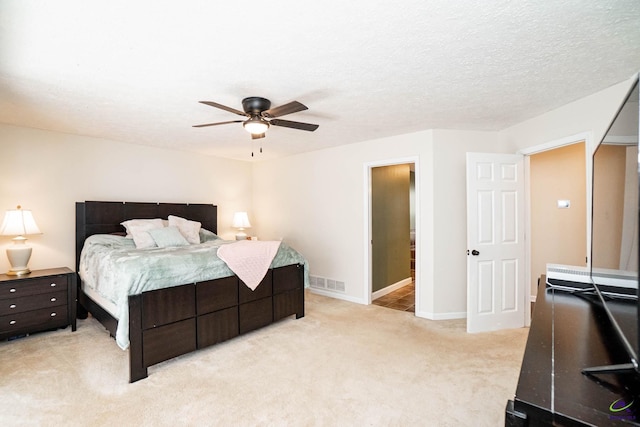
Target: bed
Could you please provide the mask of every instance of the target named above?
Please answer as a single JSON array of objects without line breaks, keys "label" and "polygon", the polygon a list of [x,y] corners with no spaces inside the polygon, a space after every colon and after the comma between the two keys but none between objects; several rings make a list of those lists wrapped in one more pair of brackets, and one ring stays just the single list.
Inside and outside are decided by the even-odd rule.
[{"label": "bed", "polygon": [[[81,271],[81,257],[85,244],[123,244],[125,228],[120,224],[126,220],[177,217],[201,223],[201,227],[215,240],[217,231],[217,206],[208,204],[190,204],[87,201],[76,203],[76,270],[79,274],[78,305],[78,318],[86,317],[88,312],[103,325],[122,347],[122,333],[125,329],[129,353],[130,383],[148,377],[148,367],[170,359],[232,338],[294,315],[298,318],[304,317],[304,288],[308,272],[305,259],[292,250],[281,256],[288,248],[283,242],[264,277],[253,291],[230,270],[223,274],[220,266],[215,277],[209,277],[205,268],[196,275],[185,274],[179,283],[160,283],[157,288],[127,294],[126,309],[111,307],[108,300],[82,281],[83,274],[90,283],[85,259]],[[208,241],[193,247],[201,247],[201,251],[215,250],[217,246],[228,242]],[[156,252],[163,252],[165,248],[156,248]]]}]

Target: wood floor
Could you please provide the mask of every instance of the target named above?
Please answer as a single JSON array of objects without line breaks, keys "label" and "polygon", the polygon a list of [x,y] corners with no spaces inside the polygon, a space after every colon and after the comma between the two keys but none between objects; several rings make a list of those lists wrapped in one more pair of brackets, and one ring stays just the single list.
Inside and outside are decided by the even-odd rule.
[{"label": "wood floor", "polygon": [[404,311],[415,312],[415,280],[410,284],[372,301],[372,304],[388,308]]},{"label": "wood floor", "polygon": [[411,257],[411,274],[412,282],[408,285],[372,301],[372,304],[402,311],[415,312],[415,246],[412,245],[410,259]]}]

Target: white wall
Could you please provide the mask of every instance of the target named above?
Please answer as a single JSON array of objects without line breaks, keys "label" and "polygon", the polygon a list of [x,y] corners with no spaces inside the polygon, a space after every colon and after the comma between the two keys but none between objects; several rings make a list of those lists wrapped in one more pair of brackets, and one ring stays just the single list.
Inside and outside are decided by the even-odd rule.
[{"label": "white wall", "polygon": [[[251,210],[251,163],[203,156],[180,151],[162,149],[66,134],[4,125],[0,125],[0,153],[2,160],[0,171],[0,215],[19,204],[31,210],[43,234],[30,237],[28,241],[34,248],[29,267],[33,269],[66,266],[75,270],[75,201],[91,200],[211,203],[219,205],[218,216],[219,235],[231,239],[236,232],[230,226],[234,210]],[[0,271],[6,271],[10,266],[3,252],[0,257]],[[2,236],[0,240],[0,251],[10,244],[10,237]]]},{"label": "white wall", "polygon": [[433,201],[434,211],[434,239],[433,262],[435,266],[434,283],[435,318],[466,317],[467,273],[467,235],[466,184],[466,152],[507,153],[506,147],[497,132],[481,132],[438,130],[434,132],[434,197]]},{"label": "white wall", "polygon": [[420,315],[432,318],[458,317],[466,313],[466,207],[465,152],[470,151],[505,152],[496,132],[479,132],[434,130],[337,147],[255,164],[253,172],[254,210],[260,214],[261,238],[284,238],[308,258],[313,275],[345,281],[346,292],[335,296],[357,302],[366,303],[368,296],[367,210],[368,186],[366,178],[367,164],[416,159],[417,222],[418,226],[416,264]]},{"label": "white wall", "polygon": [[551,142],[582,133],[591,132],[592,136],[591,146],[587,146],[587,151],[592,152],[603,137],[626,95],[632,86],[633,76],[629,79],[608,88],[539,116],[530,119],[506,129],[501,133],[509,144],[513,152]]},{"label": "white wall", "polygon": [[438,130],[428,131],[354,144],[255,164],[253,170],[254,210],[259,213],[259,226],[264,238],[285,238],[309,259],[312,274],[346,282],[346,292],[338,297],[362,303],[367,301],[368,284],[367,280],[366,211],[364,207],[368,189],[364,177],[365,164],[412,157],[417,158],[416,186],[419,193],[418,207],[419,235],[417,259],[418,305],[420,316],[438,319],[466,316],[466,152],[486,152],[509,153],[587,132],[597,141],[601,138],[630,86],[626,81],[600,92],[519,124],[501,132],[485,132]]},{"label": "white wall", "polygon": [[283,238],[307,257],[310,263],[312,274],[345,282],[347,299],[362,302],[366,300],[364,276],[365,260],[365,163],[392,158],[396,159],[429,152],[432,146],[431,132],[422,132],[394,138],[347,145],[253,164],[254,210],[259,213],[260,238]]},{"label": "white wall", "polygon": [[[585,179],[587,191],[587,201],[584,215],[586,219],[586,227],[585,232],[587,239],[585,252],[590,254],[591,240],[591,205],[592,183],[592,155],[603,137],[630,89],[635,81],[635,75],[630,78],[606,89],[515,125],[500,132],[501,136],[507,141],[513,152],[524,150],[530,154],[585,140],[586,155],[586,174]],[[535,282],[537,278],[530,275],[527,279],[530,283]],[[531,294],[534,299],[536,294]]]},{"label": "white wall", "polygon": [[[12,208],[19,204],[32,210],[44,234],[30,239],[35,251],[29,267],[43,268],[64,265],[74,268],[74,202],[84,200],[109,200],[214,203],[219,205],[219,235],[233,239],[234,231],[229,226],[234,210],[248,210],[253,226],[249,233],[263,239],[283,238],[309,259],[312,274],[345,282],[346,292],[337,296],[364,304],[368,299],[367,222],[368,185],[366,178],[367,165],[408,158],[416,163],[418,241],[417,270],[419,288],[418,315],[433,318],[461,317],[466,313],[466,199],[465,152],[512,152],[584,132],[592,132],[596,141],[601,137],[630,86],[629,82],[623,82],[610,88],[500,132],[483,132],[440,130],[427,131],[359,143],[257,163],[234,161],[176,151],[5,125],[0,125],[0,152],[4,161],[0,173],[0,210]],[[6,259],[0,256],[0,271],[10,268]],[[9,245],[9,238],[0,238],[0,244]]]}]

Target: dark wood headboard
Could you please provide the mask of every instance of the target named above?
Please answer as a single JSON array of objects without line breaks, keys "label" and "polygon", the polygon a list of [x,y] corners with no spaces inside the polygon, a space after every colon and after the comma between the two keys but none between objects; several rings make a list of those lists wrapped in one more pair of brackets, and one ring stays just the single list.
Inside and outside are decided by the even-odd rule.
[{"label": "dark wood headboard", "polygon": [[170,214],[191,220],[201,222],[202,227],[217,234],[217,206],[210,204],[187,204],[131,202],[91,201],[84,202],[76,202],[76,271],[78,271],[80,254],[86,238],[94,234],[106,234],[126,231],[121,222],[131,219],[148,219],[159,218],[166,219]]}]

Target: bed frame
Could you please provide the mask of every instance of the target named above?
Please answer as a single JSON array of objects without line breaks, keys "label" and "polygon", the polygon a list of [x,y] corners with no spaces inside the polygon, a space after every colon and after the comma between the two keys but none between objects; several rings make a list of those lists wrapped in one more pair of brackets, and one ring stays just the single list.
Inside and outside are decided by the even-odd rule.
[{"label": "bed frame", "polygon": [[[130,383],[147,377],[147,367],[161,362],[220,342],[262,327],[294,314],[299,318],[304,317],[304,272],[301,264],[270,269],[254,292],[234,276],[151,291],[129,297]],[[78,271],[80,255],[85,239],[94,234],[104,234],[124,232],[121,222],[130,219],[166,218],[171,214],[203,223],[201,227],[217,233],[217,207],[209,204],[181,204],[86,201],[76,203],[76,271]],[[83,292],[78,277],[78,318],[86,317],[87,312],[103,324],[114,338],[116,333],[117,320]]]}]

